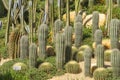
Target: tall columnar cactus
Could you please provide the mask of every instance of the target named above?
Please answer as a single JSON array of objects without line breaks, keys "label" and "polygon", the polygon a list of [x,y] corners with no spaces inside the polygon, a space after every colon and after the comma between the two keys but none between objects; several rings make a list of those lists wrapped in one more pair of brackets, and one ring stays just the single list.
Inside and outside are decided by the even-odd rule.
[{"label": "tall columnar cactus", "polygon": [[66,4],[67,14],[66,18],[67,20],[66,25],[69,26],[70,22],[70,13],[69,4],[70,0],[67,0]]},{"label": "tall columnar cactus", "polygon": [[86,48],[84,51],[84,65],[85,73],[84,71],[85,76],[90,76],[91,74],[90,70],[91,66],[91,60],[92,54],[92,50],[89,46],[89,48]]},{"label": "tall columnar cactus", "polygon": [[97,67],[104,67],[104,46],[102,44],[98,44],[96,49],[96,53],[95,53],[97,60]]},{"label": "tall columnar cactus", "polygon": [[105,0],[106,7],[107,9],[109,5],[109,1],[111,0]]},{"label": "tall columnar cactus", "polygon": [[57,19],[54,24],[54,39],[53,37],[55,43],[55,38],[57,33],[62,30],[63,26],[63,22],[59,19]]},{"label": "tall columnar cactus", "polygon": [[25,59],[28,58],[29,54],[29,40],[27,35],[23,35],[20,40],[20,57],[21,59]]},{"label": "tall columnar cactus", "polygon": [[117,4],[119,8],[120,6],[120,0],[117,0]]},{"label": "tall columnar cactus", "polygon": [[98,29],[97,31],[96,29],[94,36],[94,40],[96,44],[97,47],[98,44],[102,44],[102,39],[103,35],[102,30]]},{"label": "tall columnar cactus", "polygon": [[46,55],[47,55],[46,52],[47,39],[48,35],[48,26],[45,24],[41,24],[41,26],[39,26],[38,34],[39,46],[39,52],[38,56],[42,59],[45,59]]},{"label": "tall columnar cactus", "polygon": [[99,28],[99,12],[98,11],[94,11],[93,13],[92,20],[92,35],[93,37],[92,37],[94,41],[94,36],[95,31]]},{"label": "tall columnar cactus", "polygon": [[35,43],[31,43],[30,47],[29,48],[29,67],[31,68],[32,67],[36,67],[37,54],[37,47]]},{"label": "tall columnar cactus", "polygon": [[65,62],[65,37],[63,33],[57,33],[56,38],[56,46],[55,44],[56,52],[56,65],[57,69],[63,69],[63,66]]},{"label": "tall columnar cactus", "polygon": [[91,8],[92,8],[94,4],[94,0],[89,0],[88,4],[89,2],[88,6]]},{"label": "tall columnar cactus", "polygon": [[75,23],[79,22],[82,23],[83,21],[82,20],[82,16],[78,14],[75,18]]},{"label": "tall columnar cactus", "polygon": [[112,50],[114,48],[119,48],[119,31],[120,27],[118,26],[120,26],[119,21],[118,19],[113,19],[111,20],[110,29],[110,36],[111,46]]},{"label": "tall columnar cactus", "polygon": [[120,51],[117,49],[113,49],[111,55],[111,62],[113,70],[113,76],[115,77],[119,77],[120,75]]},{"label": "tall columnar cactus", "polygon": [[61,6],[62,8],[61,4],[61,0],[58,0],[58,13],[60,21],[61,19]]},{"label": "tall columnar cactus", "polygon": [[72,51],[72,27],[71,26],[67,26],[65,29],[65,33],[64,31],[65,35],[65,62],[67,62],[71,59]]},{"label": "tall columnar cactus", "polygon": [[78,22],[76,23],[75,24],[75,46],[78,48],[81,46],[83,37],[83,28],[82,23]]}]

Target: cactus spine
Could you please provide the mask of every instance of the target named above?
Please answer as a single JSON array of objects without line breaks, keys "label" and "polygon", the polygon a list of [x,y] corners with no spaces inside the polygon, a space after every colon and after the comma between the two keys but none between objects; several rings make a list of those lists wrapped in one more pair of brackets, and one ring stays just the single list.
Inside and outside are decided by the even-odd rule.
[{"label": "cactus spine", "polygon": [[92,37],[94,41],[94,35],[95,31],[99,28],[99,12],[98,11],[94,11],[93,13],[92,22]]},{"label": "cactus spine", "polygon": [[83,37],[83,28],[82,23],[78,22],[76,23],[75,24],[75,46],[78,48],[81,46]]},{"label": "cactus spine", "polygon": [[102,30],[99,29],[95,31],[95,32],[94,38],[96,39],[94,39],[96,44],[96,48],[98,44],[102,44],[102,39],[103,33],[102,35]]},{"label": "cactus spine", "polygon": [[23,59],[27,58],[29,55],[29,43],[28,36],[27,35],[23,35],[20,40],[20,58]]},{"label": "cactus spine", "polygon": [[38,56],[42,59],[46,59],[45,58],[47,54],[46,53],[46,47],[48,34],[48,26],[45,24],[41,24],[41,26],[39,26],[38,34],[39,46],[39,52]]},{"label": "cactus spine", "polygon": [[117,49],[113,49],[111,55],[111,62],[113,70],[113,76],[115,77],[119,77],[120,75],[120,51]]},{"label": "cactus spine", "polygon": [[65,29],[65,62],[67,62],[71,59],[72,51],[72,27],[71,26],[67,26]]},{"label": "cactus spine", "polygon": [[94,0],[89,0],[88,4],[89,2],[88,6],[91,8],[92,8],[94,4]]},{"label": "cactus spine", "polygon": [[29,48],[29,67],[31,68],[32,67],[36,67],[36,63],[37,55],[37,48],[36,44],[32,43],[31,44]]},{"label": "cactus spine", "polygon": [[57,69],[62,69],[65,62],[65,37],[63,33],[57,33],[56,38],[56,46],[55,44],[56,50],[56,65]]},{"label": "cactus spine", "polygon": [[90,76],[91,74],[90,70],[91,64],[92,51],[91,48],[86,48],[84,51],[84,65],[85,73],[84,71],[85,76]]},{"label": "cactus spine", "polygon": [[110,29],[110,36],[111,46],[112,50],[114,48],[119,48],[119,28],[120,30],[119,25],[120,27],[119,20],[117,19],[113,19],[111,20]]},{"label": "cactus spine", "polygon": [[98,44],[100,45],[97,45],[96,52],[97,63],[97,67],[104,67],[104,46],[102,44]]}]

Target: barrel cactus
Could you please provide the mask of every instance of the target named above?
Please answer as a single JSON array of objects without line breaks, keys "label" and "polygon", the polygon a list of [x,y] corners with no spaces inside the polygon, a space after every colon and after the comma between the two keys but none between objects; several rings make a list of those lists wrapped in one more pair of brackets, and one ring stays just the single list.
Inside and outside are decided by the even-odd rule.
[{"label": "barrel cactus", "polygon": [[72,27],[71,26],[67,26],[65,29],[64,34],[65,32],[65,62],[67,62],[71,59],[72,49]]},{"label": "barrel cactus", "polygon": [[78,53],[78,49],[74,46],[72,46],[72,51],[71,60],[75,60],[77,53]]},{"label": "barrel cactus", "polygon": [[41,27],[40,25],[38,31],[38,35],[39,49],[39,53],[38,54],[39,58],[44,59],[45,59],[47,54],[46,53],[46,47],[47,43],[48,31],[48,26],[45,24],[41,24]]},{"label": "barrel cactus", "polygon": [[106,61],[110,61],[111,57],[112,50],[105,50],[104,55],[105,62]]},{"label": "barrel cactus", "polygon": [[82,45],[79,49],[79,51],[84,51],[85,49],[91,47],[88,45]]},{"label": "barrel cactus", "polygon": [[79,63],[78,63],[75,61],[69,61],[65,66],[65,68],[66,72],[71,73],[72,73],[76,74],[81,72],[81,69]]},{"label": "barrel cactus", "polygon": [[98,11],[94,11],[93,13],[92,20],[92,34],[94,40],[94,35],[96,30],[99,29],[99,12]]},{"label": "barrel cactus", "polygon": [[120,27],[118,26],[120,26],[119,21],[118,19],[112,19],[110,25],[110,36],[111,48],[114,49],[115,48],[119,48],[119,31]]},{"label": "barrel cactus", "polygon": [[83,28],[82,23],[78,22],[76,23],[75,24],[75,45],[78,49],[82,44],[83,34]]},{"label": "barrel cactus", "polygon": [[98,44],[100,45],[97,45],[96,52],[95,54],[97,59],[97,67],[104,67],[104,46],[102,44]]},{"label": "barrel cactus", "polygon": [[115,77],[119,77],[120,75],[120,67],[119,69],[120,65],[120,51],[117,49],[113,49],[111,55],[111,62],[113,70],[113,76]]},{"label": "barrel cactus", "polygon": [[102,30],[99,29],[95,31],[94,40],[96,44],[96,48],[98,44],[102,44],[102,39],[103,33],[102,35]]},{"label": "barrel cactus", "polygon": [[84,60],[84,52],[83,51],[79,51],[76,55],[76,60],[79,62]]},{"label": "barrel cactus", "polygon": [[84,71],[85,76],[91,76],[90,67],[91,69],[91,62],[92,54],[92,50],[89,46],[89,48],[86,48],[84,51],[84,65],[85,73]]},{"label": "barrel cactus", "polygon": [[23,59],[28,58],[29,54],[29,40],[27,35],[23,35],[20,40],[20,58]]},{"label": "barrel cactus", "polygon": [[107,80],[108,76],[108,73],[106,69],[104,68],[99,68],[95,70],[93,74],[94,79],[97,80]]},{"label": "barrel cactus", "polygon": [[31,43],[33,44],[30,44],[29,51],[29,67],[36,67],[37,55],[37,47],[35,43]]},{"label": "barrel cactus", "polygon": [[57,33],[56,38],[56,42],[55,46],[56,50],[56,65],[57,69],[62,69],[65,62],[65,37],[63,33]]}]

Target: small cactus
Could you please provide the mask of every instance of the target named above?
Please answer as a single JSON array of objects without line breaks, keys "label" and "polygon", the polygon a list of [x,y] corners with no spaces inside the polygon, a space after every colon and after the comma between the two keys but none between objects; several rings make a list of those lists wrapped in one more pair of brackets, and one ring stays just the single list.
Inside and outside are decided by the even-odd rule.
[{"label": "small cactus", "polygon": [[105,50],[104,55],[105,62],[106,61],[110,61],[112,50]]},{"label": "small cactus", "polygon": [[41,26],[39,26],[38,35],[39,48],[40,52],[38,54],[39,58],[44,59],[45,59],[47,55],[46,52],[47,39],[48,35],[48,26],[45,24],[41,24]]},{"label": "small cactus", "polygon": [[20,58],[23,59],[28,58],[29,54],[29,43],[28,36],[27,35],[23,35],[20,40]]},{"label": "small cactus", "polygon": [[84,51],[84,65],[85,73],[84,71],[85,76],[91,76],[90,67],[91,69],[91,62],[92,54],[92,50],[89,46],[89,48],[86,48]]},{"label": "small cactus", "polygon": [[56,46],[55,44],[56,52],[56,65],[57,69],[62,69],[65,62],[65,37],[63,33],[57,33],[56,38]]},{"label": "small cactus", "polygon": [[115,77],[119,77],[120,75],[120,51],[117,49],[113,49],[111,55],[111,62],[113,70],[113,76]]},{"label": "small cactus", "polygon": [[102,44],[98,44],[100,45],[97,45],[96,52],[95,54],[97,59],[97,67],[104,67],[104,46]]},{"label": "small cactus", "polygon": [[76,55],[76,60],[79,62],[84,60],[84,52],[83,51],[79,51]]},{"label": "small cactus", "polygon": [[79,49],[79,51],[84,51],[85,49],[91,47],[87,45],[82,45]]},{"label": "small cactus", "polygon": [[36,67],[37,55],[37,48],[36,44],[32,43],[29,48],[29,67]]},{"label": "small cactus", "polygon": [[108,73],[106,69],[104,68],[99,68],[95,70],[93,74],[94,79],[97,80],[104,80],[108,79]]},{"label": "small cactus", "polygon": [[75,45],[78,49],[82,44],[83,34],[83,28],[82,23],[78,22],[76,23],[75,24]]},{"label": "small cactus", "polygon": [[76,74],[81,72],[81,69],[79,63],[78,63],[75,61],[69,61],[65,66],[65,68],[66,72],[71,73],[72,73]]}]

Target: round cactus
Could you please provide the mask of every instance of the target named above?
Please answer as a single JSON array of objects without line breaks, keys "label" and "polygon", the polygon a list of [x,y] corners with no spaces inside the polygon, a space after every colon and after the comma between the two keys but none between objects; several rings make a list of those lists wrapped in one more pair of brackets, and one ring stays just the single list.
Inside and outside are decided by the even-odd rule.
[{"label": "round cactus", "polygon": [[105,50],[104,55],[105,62],[106,61],[110,61],[112,50]]},{"label": "round cactus", "polygon": [[39,53],[38,54],[39,58],[44,59],[45,59],[47,54],[46,53],[46,47],[47,43],[48,31],[48,26],[45,24],[41,24],[41,26],[40,26],[38,31],[38,35],[39,49]]},{"label": "round cactus", "polygon": [[76,23],[75,24],[75,45],[78,49],[82,44],[83,34],[83,28],[82,23],[78,22]]},{"label": "round cactus", "polygon": [[32,43],[29,48],[29,67],[36,67],[37,57],[37,48],[36,44]]},{"label": "round cactus", "polygon": [[74,24],[75,23],[80,22],[80,23],[84,22],[82,20],[82,16],[81,15],[77,15],[75,18]]},{"label": "round cactus", "polygon": [[87,48],[90,48],[90,46],[86,45],[82,45],[79,49],[79,51],[83,51]]},{"label": "round cactus", "polygon": [[76,74],[81,72],[81,69],[79,63],[78,63],[75,61],[69,61],[65,66],[65,68],[66,72],[71,73],[72,73]]},{"label": "round cactus", "polygon": [[78,54],[78,49],[74,46],[72,46],[72,53],[71,60],[74,60],[76,56],[77,52]]},{"label": "round cactus", "polygon": [[84,52],[83,51],[79,51],[76,55],[76,60],[79,62],[84,60]]},{"label": "round cactus", "polygon": [[113,70],[113,76],[115,77],[119,77],[120,75],[120,51],[117,49],[113,49],[111,55],[111,62]]},{"label": "round cactus", "polygon": [[39,66],[39,69],[42,71],[48,72],[52,70],[53,69],[53,65],[52,64],[48,62],[45,62],[43,63]]},{"label": "round cactus", "polygon": [[29,43],[28,36],[27,35],[23,35],[20,40],[20,58],[23,59],[28,58],[29,54]]},{"label": "round cactus", "polygon": [[95,70],[93,74],[94,79],[97,80],[106,80],[108,77],[108,73],[106,69],[104,68],[99,68]]}]

